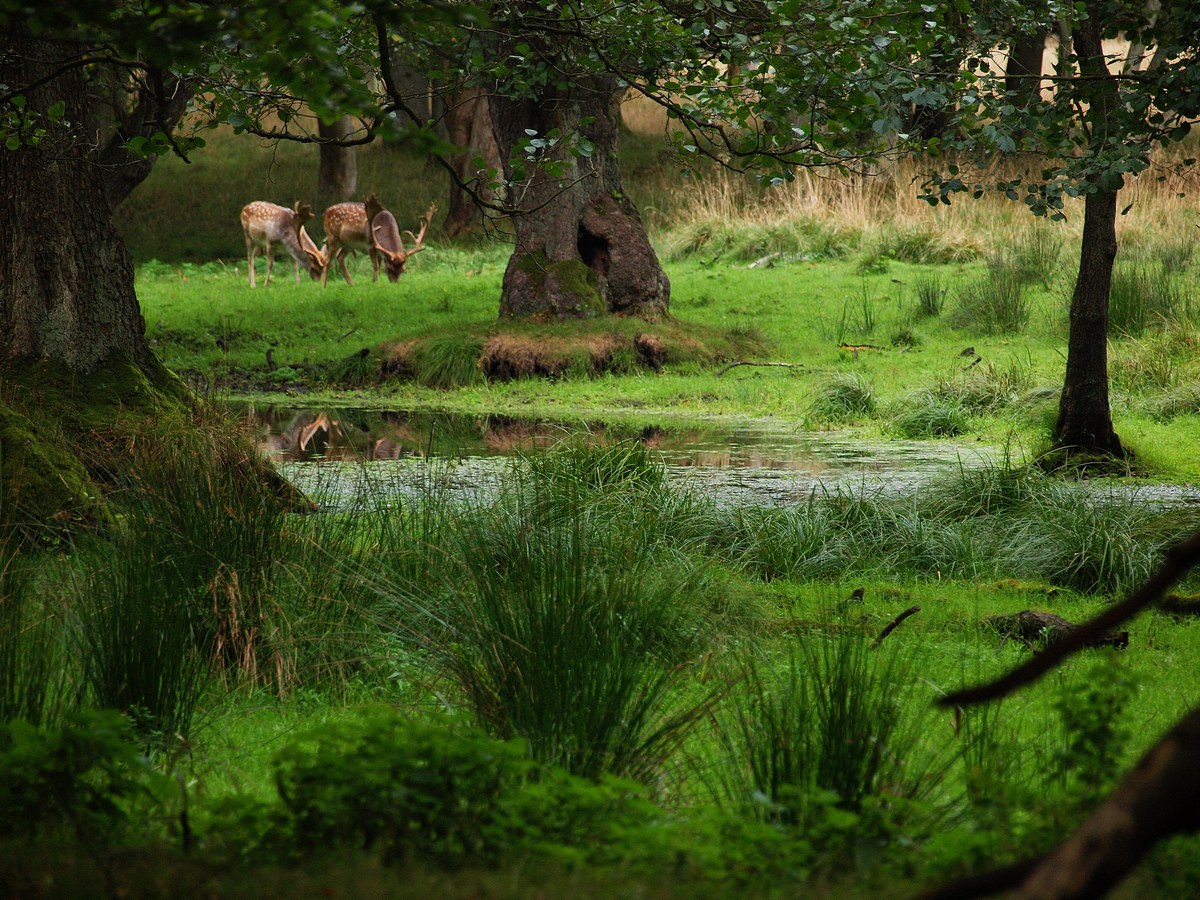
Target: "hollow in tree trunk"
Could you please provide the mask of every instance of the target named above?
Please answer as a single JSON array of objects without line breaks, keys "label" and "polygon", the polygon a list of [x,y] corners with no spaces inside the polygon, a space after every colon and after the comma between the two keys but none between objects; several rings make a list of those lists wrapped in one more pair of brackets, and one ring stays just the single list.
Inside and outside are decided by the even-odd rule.
[{"label": "hollow in tree trunk", "polygon": [[[498,146],[510,184],[509,202],[523,211],[515,217],[516,247],[503,277],[501,317],[551,319],[580,318],[607,314],[634,315],[653,320],[668,314],[670,284],[649,241],[639,213],[622,188],[617,161],[619,102],[624,92],[614,79],[604,77],[574,84],[568,92],[519,101],[493,94],[489,102]],[[529,166],[523,175],[513,161],[521,156],[521,142],[532,130],[540,140],[559,133],[565,140],[539,151],[552,157],[558,168],[552,172],[543,165]],[[570,141],[577,134],[591,144],[591,151],[571,153]]]}]

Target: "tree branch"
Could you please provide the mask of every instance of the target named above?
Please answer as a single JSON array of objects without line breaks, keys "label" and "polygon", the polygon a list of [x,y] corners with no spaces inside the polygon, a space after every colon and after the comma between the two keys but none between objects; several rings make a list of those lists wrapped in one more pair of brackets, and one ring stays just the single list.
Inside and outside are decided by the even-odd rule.
[{"label": "tree branch", "polygon": [[943,706],[965,706],[1003,697],[1036,680],[1067,657],[1157,602],[1168,589],[1200,561],[1200,531],[1168,550],[1160,567],[1144,584],[1126,599],[1080,626],[1063,639],[998,679],[972,688],[967,688],[944,696],[937,702]]}]

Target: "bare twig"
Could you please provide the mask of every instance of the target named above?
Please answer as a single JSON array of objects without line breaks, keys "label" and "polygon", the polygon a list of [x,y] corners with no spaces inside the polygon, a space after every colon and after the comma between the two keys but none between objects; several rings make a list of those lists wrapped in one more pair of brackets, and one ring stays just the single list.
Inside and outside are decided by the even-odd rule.
[{"label": "bare twig", "polygon": [[784,362],[774,362],[768,361],[764,362],[744,361],[738,360],[730,363],[716,373],[716,377],[720,377],[733,368],[740,366],[776,367],[797,368],[803,368],[803,364],[799,364]]},{"label": "bare twig", "polygon": [[871,649],[877,649],[886,637],[908,618],[921,610],[920,605],[915,605],[902,612],[897,616],[885,627],[874,641],[870,645]]}]

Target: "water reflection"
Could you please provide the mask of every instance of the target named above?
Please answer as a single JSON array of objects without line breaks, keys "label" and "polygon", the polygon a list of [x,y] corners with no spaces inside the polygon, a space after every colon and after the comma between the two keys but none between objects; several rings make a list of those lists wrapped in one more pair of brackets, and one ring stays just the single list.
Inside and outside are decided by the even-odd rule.
[{"label": "water reflection", "polygon": [[438,477],[462,494],[494,481],[513,454],[548,448],[565,440],[589,442],[637,440],[659,453],[671,476],[734,503],[785,503],[802,501],[815,491],[846,484],[869,488],[910,488],[951,466],[976,465],[996,458],[995,448],[960,443],[863,439],[848,432],[808,432],[767,421],[746,425],[665,424],[647,427],[594,423],[567,423],[496,416],[471,416],[424,412],[385,412],[350,409],[305,409],[247,406],[239,412],[257,433],[262,450],[277,460],[285,473],[304,486],[319,482],[344,493],[367,477],[414,484],[426,476],[435,459]]}]

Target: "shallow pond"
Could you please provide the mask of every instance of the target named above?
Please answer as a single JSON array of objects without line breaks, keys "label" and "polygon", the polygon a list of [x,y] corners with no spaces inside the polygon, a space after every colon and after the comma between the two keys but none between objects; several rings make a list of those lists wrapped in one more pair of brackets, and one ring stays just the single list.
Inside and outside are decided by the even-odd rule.
[{"label": "shallow pond", "polygon": [[939,473],[1001,461],[1003,448],[967,442],[864,440],[848,432],[812,432],[765,420],[734,425],[683,421],[646,427],[431,413],[387,412],[346,409],[290,409],[248,406],[238,412],[257,433],[262,450],[278,462],[283,472],[303,489],[336,506],[365,489],[403,495],[435,488],[453,494],[468,495],[487,490],[518,454],[546,449],[565,441],[639,441],[659,455],[672,478],[731,503],[785,503],[801,501],[815,492],[846,487],[864,490],[911,489]]}]

